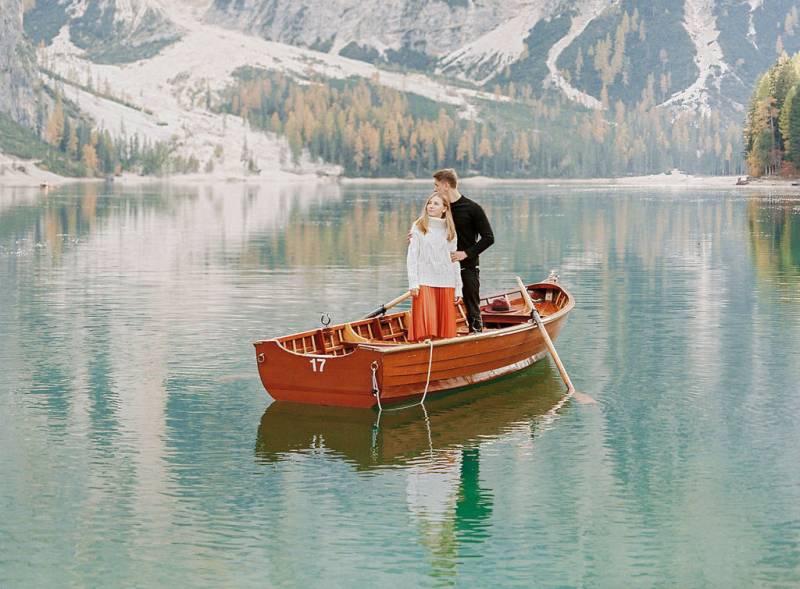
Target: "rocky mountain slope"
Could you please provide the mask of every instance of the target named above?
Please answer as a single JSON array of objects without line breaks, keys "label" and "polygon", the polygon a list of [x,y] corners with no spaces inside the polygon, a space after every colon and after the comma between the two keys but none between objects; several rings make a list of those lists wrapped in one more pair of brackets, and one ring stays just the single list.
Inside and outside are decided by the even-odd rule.
[{"label": "rocky mountain slope", "polygon": [[70,39],[75,46],[85,50],[93,61],[105,63],[123,63],[151,57],[166,46],[180,38],[181,30],[165,14],[160,4],[146,0],[36,0],[28,3],[29,7],[26,11],[24,20],[26,35],[37,45],[42,44],[49,45],[64,27],[68,26]]},{"label": "rocky mountain slope", "polygon": [[606,93],[610,101],[639,102],[644,91],[652,93],[654,102],[696,108],[720,105],[740,109],[759,73],[765,70],[782,50],[793,52],[800,50],[800,24],[795,0],[638,0],[403,0],[396,2],[348,0],[213,0],[206,19],[271,39],[369,61],[453,76],[489,87],[499,83],[553,88],[591,108],[602,108]]},{"label": "rocky mountain slope", "polygon": [[22,0],[0,0],[0,113],[8,115],[15,122],[28,126],[33,126],[35,122],[35,107],[34,86],[36,78],[36,66],[35,55],[30,45],[24,38],[22,32]]},{"label": "rocky mountain slope", "polygon": [[25,30],[34,43],[48,45],[66,27],[71,42],[96,63],[123,63],[151,57],[186,34],[186,17],[282,43],[392,68],[401,68],[465,81],[490,90],[498,85],[530,86],[535,94],[551,89],[588,108],[601,109],[618,101],[632,106],[647,95],[653,103],[693,109],[716,107],[740,112],[756,78],[784,50],[790,53],[800,50],[800,18],[795,0],[666,0],[656,3],[645,0],[400,0],[393,2],[366,0],[30,0],[25,16]]}]

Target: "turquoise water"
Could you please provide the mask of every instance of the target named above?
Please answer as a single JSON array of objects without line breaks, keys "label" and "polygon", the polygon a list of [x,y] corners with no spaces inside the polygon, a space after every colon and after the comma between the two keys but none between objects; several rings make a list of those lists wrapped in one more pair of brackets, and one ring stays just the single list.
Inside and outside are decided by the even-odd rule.
[{"label": "turquoise water", "polygon": [[577,387],[599,403],[558,407],[564,388],[549,361],[513,377],[397,414],[273,405],[259,383],[251,341],[317,326],[324,311],[339,322],[363,314],[404,290],[405,231],[427,195],[428,186],[304,186],[247,188],[236,184],[216,188],[72,186],[52,191],[0,188],[0,587],[281,587],[422,586],[629,587],[794,587],[800,582],[800,194],[617,189],[582,187],[487,186],[464,191],[485,205],[499,238],[482,259],[483,293],[511,287],[515,273],[534,281],[556,268],[578,303],[556,345]]}]

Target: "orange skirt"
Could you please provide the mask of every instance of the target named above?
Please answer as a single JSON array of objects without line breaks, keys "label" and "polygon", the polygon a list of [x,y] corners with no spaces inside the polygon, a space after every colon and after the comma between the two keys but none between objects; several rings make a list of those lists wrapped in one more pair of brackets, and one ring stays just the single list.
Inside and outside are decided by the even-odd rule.
[{"label": "orange skirt", "polygon": [[408,331],[408,341],[419,341],[430,338],[448,338],[456,336],[456,324],[455,289],[451,287],[433,287],[422,285],[418,296],[412,298],[411,321]]}]

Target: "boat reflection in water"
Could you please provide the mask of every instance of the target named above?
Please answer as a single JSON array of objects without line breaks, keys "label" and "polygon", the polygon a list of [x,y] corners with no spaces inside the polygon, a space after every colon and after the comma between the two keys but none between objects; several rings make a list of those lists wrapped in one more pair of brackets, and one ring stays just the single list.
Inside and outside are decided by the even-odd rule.
[{"label": "boat reflection in water", "polygon": [[259,461],[272,462],[287,458],[293,453],[323,448],[362,469],[391,465],[401,465],[421,456],[450,448],[467,446],[474,442],[498,437],[521,428],[530,428],[533,435],[539,420],[553,410],[563,397],[564,388],[549,364],[541,363],[508,377],[428,401],[422,406],[378,413],[370,409],[321,406],[274,401],[267,409],[260,422],[255,450]]},{"label": "boat reflection in water", "polygon": [[344,460],[360,471],[397,467],[406,473],[404,499],[419,542],[428,554],[432,578],[449,578],[460,560],[470,555],[489,536],[494,503],[494,490],[480,476],[480,461],[483,443],[505,439],[518,440],[525,446],[532,444],[540,427],[550,421],[564,400],[565,388],[549,364],[539,363],[510,376],[428,401],[422,406],[378,413],[374,410],[276,402],[269,406],[261,419],[255,451],[258,460],[271,463],[291,459],[293,455],[323,450],[326,459]]}]

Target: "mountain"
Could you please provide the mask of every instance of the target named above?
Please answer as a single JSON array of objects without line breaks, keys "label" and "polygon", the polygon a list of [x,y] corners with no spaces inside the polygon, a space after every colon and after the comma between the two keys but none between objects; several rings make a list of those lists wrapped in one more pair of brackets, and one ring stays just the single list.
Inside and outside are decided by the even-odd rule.
[{"label": "mountain", "polygon": [[187,32],[176,13],[197,14],[209,25],[226,27],[269,40],[379,65],[441,76],[492,90],[497,85],[533,88],[534,95],[549,88],[584,106],[599,109],[619,101],[631,105],[651,93],[653,103],[692,109],[720,108],[740,112],[755,81],[783,50],[791,53],[800,50],[800,17],[794,0],[619,0],[336,0],[38,0],[26,2],[25,31],[34,44],[50,44],[61,31],[95,63],[122,63],[151,58]]},{"label": "mountain", "polygon": [[[416,69],[426,70],[435,68],[440,59],[447,58],[449,53],[461,50],[477,39],[496,30],[522,13],[527,15],[554,14],[566,4],[561,0],[532,2],[528,0],[510,0],[503,2],[472,2],[468,0],[432,1],[409,0],[394,2],[375,0],[342,0],[321,3],[317,0],[284,1],[278,0],[215,0],[208,11],[207,20],[255,34],[267,39],[307,47],[367,61],[399,64]],[[515,39],[509,39],[517,48],[517,55],[523,51],[522,39],[517,34]],[[536,20],[526,16],[528,23]]]},{"label": "mountain", "polygon": [[[101,130],[126,140],[133,136],[165,144],[178,157],[200,162],[200,167],[233,176],[247,169],[321,171],[319,140],[310,137],[318,120],[295,99],[306,83],[317,82],[334,91],[354,91],[353,110],[368,119],[350,119],[350,128],[333,133],[361,162],[365,144],[383,158],[384,141],[395,141],[395,123],[403,137],[393,156],[398,167],[403,157],[416,158],[412,170],[423,169],[450,158],[472,172],[525,174],[629,174],[678,167],[710,172],[738,169],[744,106],[759,75],[784,51],[800,51],[800,16],[791,0],[494,0],[24,0],[24,32],[38,51],[46,92],[64,96],[64,108],[79,109]],[[18,21],[14,33],[2,36],[2,55],[13,60],[16,79],[31,71],[31,49],[20,39]],[[381,87],[402,93],[392,117],[417,117],[394,122],[379,108],[369,116],[365,101],[381,99]],[[265,99],[275,81],[263,72],[282,73],[291,81],[276,81],[295,94],[290,110]],[[4,85],[6,108],[30,109],[27,99],[8,97],[12,84]],[[353,90],[350,78],[365,80],[371,89]],[[20,0],[0,0],[18,16]],[[577,153],[569,141],[577,141],[587,152]],[[377,163],[374,174],[391,169]],[[39,119],[53,114],[48,105]],[[325,147],[340,158],[343,151]]]},{"label": "mountain", "polygon": [[269,40],[374,64],[440,76],[492,90],[496,86],[531,87],[534,95],[550,89],[585,107],[600,109],[619,101],[632,106],[648,94],[653,103],[694,110],[716,108],[732,114],[741,111],[759,74],[784,50],[790,53],[800,50],[800,17],[794,0],[619,0],[333,0],[34,0],[25,13],[25,31],[34,44],[50,44],[61,31],[95,63],[121,63],[150,58],[185,35],[185,15],[197,15],[210,25],[225,27]]},{"label": "mountain", "polygon": [[15,122],[31,127],[35,124],[36,103],[34,89],[36,81],[36,58],[31,46],[24,38],[22,32],[22,0],[0,0],[0,113],[8,115]]},{"label": "mountain", "polygon": [[401,0],[394,2],[349,0],[214,0],[206,15],[207,20],[273,40],[372,62],[449,76],[490,88],[497,84],[552,88],[590,108],[602,108],[604,98],[631,104],[640,100],[644,91],[652,93],[654,103],[697,109],[712,106],[741,110],[758,75],[784,50],[790,53],[800,50],[800,28],[796,0],[588,0]]}]

